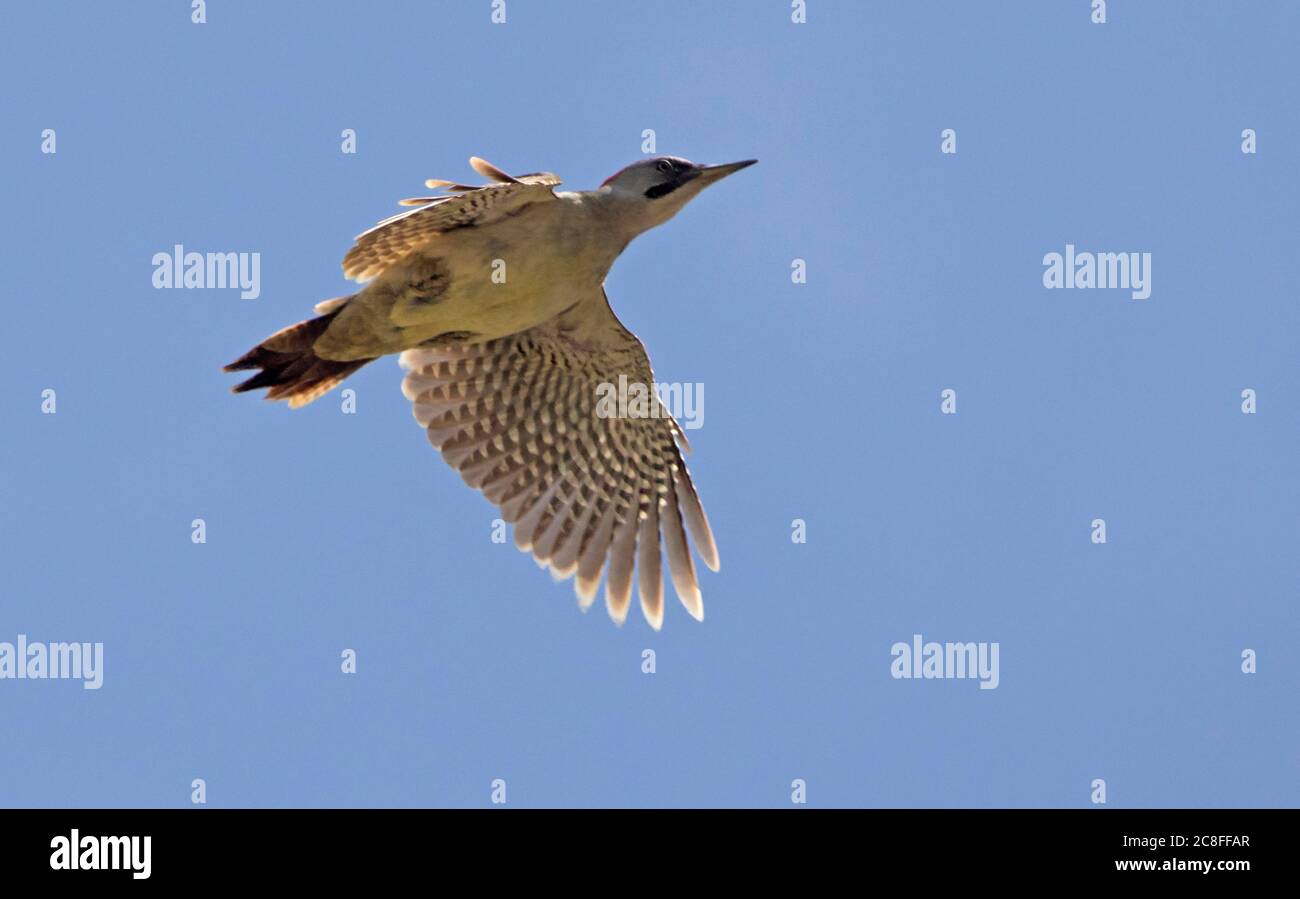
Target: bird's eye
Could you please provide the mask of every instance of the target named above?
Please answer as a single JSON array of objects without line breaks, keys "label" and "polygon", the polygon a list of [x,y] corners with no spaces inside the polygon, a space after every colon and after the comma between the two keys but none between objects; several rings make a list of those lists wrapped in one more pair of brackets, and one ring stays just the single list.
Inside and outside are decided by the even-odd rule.
[{"label": "bird's eye", "polygon": [[661,173],[668,174],[673,174],[675,169],[672,162],[668,160],[660,160],[657,164],[657,168]]}]

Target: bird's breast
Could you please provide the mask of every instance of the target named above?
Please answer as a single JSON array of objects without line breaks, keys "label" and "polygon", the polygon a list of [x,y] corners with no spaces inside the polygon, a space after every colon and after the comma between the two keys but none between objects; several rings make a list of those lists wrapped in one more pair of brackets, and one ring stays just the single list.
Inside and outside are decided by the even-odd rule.
[{"label": "bird's breast", "polygon": [[583,298],[599,295],[599,288],[620,248],[611,247],[607,234],[595,227],[583,212],[561,201],[530,206],[526,211],[487,226],[460,229],[441,235],[424,250],[424,267],[445,272],[445,286],[432,304],[420,301],[429,291],[417,289],[424,268],[415,268],[407,279],[417,296],[413,302],[399,302],[393,309],[393,320],[403,326],[470,332],[485,340],[513,334],[549,321]]}]

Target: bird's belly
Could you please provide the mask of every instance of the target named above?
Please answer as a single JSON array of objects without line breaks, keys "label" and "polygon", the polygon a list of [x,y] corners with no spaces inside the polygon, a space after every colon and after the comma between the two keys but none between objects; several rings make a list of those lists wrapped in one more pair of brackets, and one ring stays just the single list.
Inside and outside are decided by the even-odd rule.
[{"label": "bird's belly", "polygon": [[[417,326],[421,332],[466,332],[476,339],[489,340],[532,328],[554,317],[597,289],[604,273],[596,260],[579,245],[557,234],[515,233],[509,228],[494,228],[490,234],[465,234],[464,238],[439,242],[429,249],[441,250],[438,259],[446,269],[446,288],[435,303],[398,304],[394,310],[393,321],[401,326]],[[443,237],[459,237],[457,231]]]}]

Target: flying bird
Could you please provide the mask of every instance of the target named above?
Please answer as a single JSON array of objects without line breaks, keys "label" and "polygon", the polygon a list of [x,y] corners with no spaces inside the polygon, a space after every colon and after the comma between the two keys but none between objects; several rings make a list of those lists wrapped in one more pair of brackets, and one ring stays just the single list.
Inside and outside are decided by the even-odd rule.
[{"label": "flying bird", "polygon": [[[690,615],[702,621],[703,604],[687,536],[705,566],[719,570],[716,543],[681,452],[690,450],[683,431],[653,393],[653,373],[643,344],[614,315],[602,286],[610,267],[634,237],[669,220],[703,189],[757,160],[705,166],[672,156],[643,159],[618,171],[595,190],[557,193],[558,176],[542,172],[514,177],[476,156],[469,163],[489,183],[477,186],[432,179],[425,183],[444,194],[400,201],[415,208],[387,219],[358,236],[342,262],[345,277],[364,284],[356,293],[316,304],[317,316],[280,330],[225,367],[225,371],[261,370],[233,388],[236,393],[269,387],[266,397],[298,408],[318,398],[371,360],[397,352],[405,372],[402,388],[420,425],[448,464],[501,510],[502,519],[513,524],[515,543],[560,581],[573,576],[580,608],[591,607],[604,574],[606,610],[621,625],[629,610],[634,567],[641,610],[654,630],[662,626],[664,607],[662,554],[677,595]],[[602,385],[642,384],[650,393],[650,414],[601,415],[597,407]]]}]

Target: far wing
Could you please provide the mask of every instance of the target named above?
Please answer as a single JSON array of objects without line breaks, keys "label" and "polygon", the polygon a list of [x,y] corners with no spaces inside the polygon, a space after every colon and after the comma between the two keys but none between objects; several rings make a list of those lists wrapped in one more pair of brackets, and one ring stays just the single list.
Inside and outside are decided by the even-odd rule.
[{"label": "far wing", "polygon": [[529,204],[556,199],[551,187],[560,184],[560,179],[551,173],[536,173],[515,178],[474,157],[470,163],[482,174],[493,179],[497,183],[476,187],[435,180],[427,182],[429,186],[455,191],[452,195],[402,201],[404,205],[423,204],[417,208],[389,218],[359,235],[342,262],[346,278],[361,281],[372,278],[439,234],[458,228],[489,224]]}]

